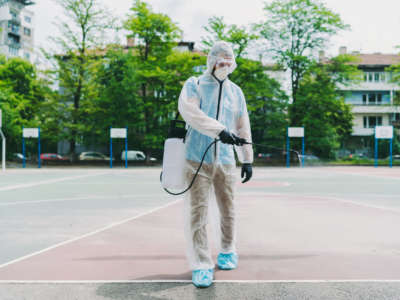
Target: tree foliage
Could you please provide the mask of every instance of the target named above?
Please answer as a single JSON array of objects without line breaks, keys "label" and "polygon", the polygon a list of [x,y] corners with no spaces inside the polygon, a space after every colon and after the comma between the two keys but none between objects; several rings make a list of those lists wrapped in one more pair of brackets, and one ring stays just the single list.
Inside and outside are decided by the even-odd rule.
[{"label": "tree foliage", "polygon": [[203,27],[208,32],[208,36],[202,38],[202,43],[206,51],[208,51],[216,41],[224,40],[232,44],[234,52],[237,58],[241,58],[247,54],[248,47],[250,46],[252,41],[256,40],[258,36],[243,26],[231,25],[226,24],[223,17],[217,17],[215,16],[208,19],[208,25]]},{"label": "tree foliage", "polygon": [[[3,116],[3,127],[7,140],[9,153],[16,152],[21,152],[21,148],[22,127],[41,127],[47,129],[52,128],[51,117],[49,113],[48,104],[54,94],[49,87],[49,83],[39,77],[36,69],[30,62],[20,58],[13,58],[7,59],[3,56],[0,56],[0,106]],[[45,134],[44,139],[51,139],[51,134]]]},{"label": "tree foliage", "polygon": [[[287,113],[288,101],[288,97],[281,89],[280,83],[268,75],[268,69],[261,62],[248,59],[243,57],[247,52],[251,44],[258,36],[242,27],[240,28],[235,25],[227,25],[224,21],[223,17],[213,17],[208,20],[209,24],[205,28],[209,35],[207,38],[203,38],[202,42],[207,48],[211,48],[214,43],[219,40],[224,40],[230,43],[237,57],[237,69],[230,75],[230,79],[241,87],[246,98],[250,117],[253,139],[255,143],[261,143],[278,146],[283,146],[284,142],[285,131],[288,123]],[[265,152],[271,149],[258,149],[256,146],[256,152],[261,151]]]},{"label": "tree foliage", "polygon": [[165,81],[170,75],[169,71],[165,67],[168,57],[172,54],[172,50],[177,44],[177,40],[180,36],[181,32],[177,25],[173,23],[167,15],[153,12],[152,8],[146,3],[140,0],[136,0],[131,10],[131,14],[124,24],[125,29],[128,30],[130,37],[135,39],[137,45],[134,57],[136,70],[135,71],[135,99],[136,115],[140,117],[137,122],[136,127],[145,150],[149,158],[152,151],[159,148],[162,143],[161,133],[164,129],[163,123],[168,112],[166,104],[167,102],[165,90]]},{"label": "tree foliage", "polygon": [[328,8],[320,0],[275,0],[270,3],[265,5],[266,21],[258,26],[260,33],[265,39],[267,47],[275,60],[285,68],[289,69],[291,73],[291,89],[293,102],[296,102],[301,80],[306,72],[313,64],[313,59],[316,50],[322,50],[329,38],[340,30],[350,28],[341,19],[339,15]]},{"label": "tree foliage", "polygon": [[61,91],[59,100],[64,107],[65,112],[60,120],[63,124],[65,137],[70,141],[70,151],[74,154],[77,140],[86,134],[88,128],[84,123],[84,116],[88,113],[84,111],[86,104],[81,102],[90,99],[95,90],[93,88],[93,74],[92,70],[96,68],[96,64],[100,63],[101,57],[100,48],[106,41],[106,35],[107,31],[115,28],[115,19],[111,18],[109,12],[104,8],[98,0],[55,0],[63,9],[66,19],[60,19],[57,25],[61,34],[58,36],[51,38],[63,53],[62,54],[46,53],[47,57],[51,57],[55,58],[57,66],[56,79],[59,83]]},{"label": "tree foliage", "polygon": [[330,159],[335,158],[335,152],[346,139],[350,137],[352,130],[353,116],[351,110],[351,105],[345,103],[344,98],[338,91],[338,86],[348,84],[359,79],[360,74],[355,65],[351,65],[350,62],[355,61],[353,57],[346,55],[340,55],[326,64],[316,63],[312,65],[304,76],[300,84],[297,101],[290,106],[290,114],[295,121],[292,126],[304,126],[306,135],[307,145],[307,150],[312,153],[323,158]]}]

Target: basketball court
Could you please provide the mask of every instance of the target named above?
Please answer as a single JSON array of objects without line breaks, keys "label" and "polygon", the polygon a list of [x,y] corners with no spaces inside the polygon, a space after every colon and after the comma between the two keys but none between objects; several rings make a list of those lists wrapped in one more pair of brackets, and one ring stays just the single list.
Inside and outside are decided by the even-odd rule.
[{"label": "basketball court", "polygon": [[[207,289],[196,289],[191,283],[191,274],[185,258],[183,227],[183,197],[172,197],[161,189],[159,182],[160,168],[102,169],[11,169],[0,175],[0,299],[16,299],[31,296],[25,299],[211,299],[264,299],[278,296],[282,299],[396,299],[400,298],[400,239],[398,232],[400,221],[400,168],[343,167],[269,168],[255,167],[253,180],[245,184],[237,183],[238,244],[239,268],[232,271],[216,271],[214,285]],[[214,258],[219,254],[213,249]]]}]

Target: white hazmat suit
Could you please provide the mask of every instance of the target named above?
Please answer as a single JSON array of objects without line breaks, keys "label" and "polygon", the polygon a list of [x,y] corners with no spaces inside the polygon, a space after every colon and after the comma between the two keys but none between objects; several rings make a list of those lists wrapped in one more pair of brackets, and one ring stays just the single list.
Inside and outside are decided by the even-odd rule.
[{"label": "white hazmat suit", "polygon": [[[186,142],[186,159],[185,176],[188,183],[192,180],[206,148],[217,138],[222,131],[226,130],[251,143],[251,134],[250,125],[245,98],[241,89],[227,78],[228,74],[233,72],[236,66],[233,52],[231,46],[225,42],[217,42],[212,48],[208,55],[206,72],[198,78],[194,77],[189,78],[185,83],[180,96],[178,106],[180,114],[189,126]],[[251,145],[235,146],[219,142],[210,149],[205,157],[203,165],[185,201],[185,208],[187,251],[189,263],[192,270],[205,269],[214,269],[214,264],[210,254],[206,229],[210,200],[215,198],[219,211],[220,253],[236,253],[235,242],[235,212],[234,199],[236,179],[236,163],[234,153],[234,147],[241,163],[251,164],[253,160],[253,151]],[[222,66],[216,71],[216,65]]]}]

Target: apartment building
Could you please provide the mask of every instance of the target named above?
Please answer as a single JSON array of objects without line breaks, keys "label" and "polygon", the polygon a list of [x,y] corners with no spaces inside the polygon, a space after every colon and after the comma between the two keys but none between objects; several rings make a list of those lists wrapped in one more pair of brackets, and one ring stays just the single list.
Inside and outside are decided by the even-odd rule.
[{"label": "apartment building", "polygon": [[[352,138],[345,147],[350,148],[357,149],[365,154],[372,154],[374,130],[375,126],[388,125],[393,125],[395,128],[395,134],[399,137],[400,113],[400,105],[396,99],[399,95],[400,85],[392,82],[392,74],[388,71],[388,67],[400,64],[400,55],[396,54],[385,54],[379,53],[367,54],[356,52],[348,53],[346,47],[340,47],[339,54],[350,54],[357,57],[357,61],[354,63],[363,74],[361,82],[339,87],[345,98],[345,102],[351,104],[354,117]],[[320,53],[320,60],[323,59]]]},{"label": "apartment building", "polygon": [[34,3],[32,1],[26,0],[0,0],[0,53],[7,57],[21,57],[33,62],[34,46],[34,13],[26,8]]}]

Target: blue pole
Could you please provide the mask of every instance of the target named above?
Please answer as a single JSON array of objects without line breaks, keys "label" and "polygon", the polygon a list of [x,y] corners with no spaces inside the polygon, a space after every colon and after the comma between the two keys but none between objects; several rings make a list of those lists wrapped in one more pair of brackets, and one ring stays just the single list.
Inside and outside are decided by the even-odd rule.
[{"label": "blue pole", "polygon": [[[25,153],[26,152],[25,149],[25,142],[24,135],[22,135],[22,143],[23,159],[23,168],[27,167],[26,166]],[[24,127],[22,127],[22,131],[24,131]]]},{"label": "blue pole", "polygon": [[289,153],[290,145],[290,139],[287,131],[287,150],[286,165],[288,169],[290,166],[290,151]]},{"label": "blue pole", "polygon": [[112,144],[111,129],[112,128],[110,125],[110,168],[112,168]]},{"label": "blue pole", "polygon": [[302,167],[304,167],[304,163],[305,147],[305,138],[303,135],[302,142]]},{"label": "blue pole", "polygon": [[375,136],[375,167],[379,166],[378,165],[378,140]]},{"label": "blue pole", "polygon": [[128,140],[127,135],[128,131],[128,127],[126,125],[126,131],[125,146],[125,168],[129,167],[128,166],[127,154],[128,148]]},{"label": "blue pole", "polygon": [[40,135],[40,127],[38,127],[38,168],[41,168],[41,159],[40,154],[41,156],[41,150]]},{"label": "blue pole", "polygon": [[393,142],[392,144],[393,139],[390,139],[390,168],[392,168],[392,146]]}]

